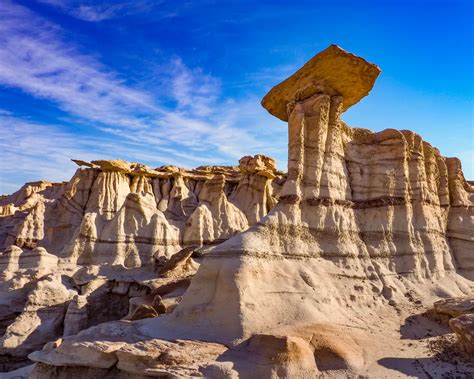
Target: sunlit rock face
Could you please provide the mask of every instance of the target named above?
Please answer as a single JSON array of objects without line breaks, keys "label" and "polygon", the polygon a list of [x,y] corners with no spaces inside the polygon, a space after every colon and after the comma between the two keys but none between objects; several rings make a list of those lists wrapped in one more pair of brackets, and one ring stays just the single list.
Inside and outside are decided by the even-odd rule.
[{"label": "sunlit rock face", "polygon": [[[458,256],[472,256],[474,229],[470,215],[472,188],[464,179],[460,171],[453,175],[451,162],[413,132],[390,129],[377,133],[362,129],[352,129],[340,120],[344,97],[326,88],[288,104],[289,148],[288,177],[280,192],[280,201],[266,216],[247,230],[224,242],[212,251],[194,279],[178,308],[170,317],[170,323],[180,325],[180,333],[199,339],[209,339],[226,344],[238,343],[260,333],[274,333],[275,328],[288,330],[297,325],[331,324],[335,323],[365,327],[367,322],[378,324],[380,311],[412,302],[429,305],[439,295],[461,296],[471,291],[470,266]],[[461,245],[449,229],[459,214],[466,226],[458,228],[466,245]],[[162,320],[155,320],[158,337]],[[464,198],[464,212],[457,204]]]},{"label": "sunlit rock face", "polygon": [[201,245],[224,240],[243,230],[263,217],[276,202],[278,194],[272,182],[284,182],[284,175],[276,170],[275,163],[272,159],[259,155],[254,157],[243,157],[240,166],[232,167],[212,166],[189,170],[168,166],[153,170],[139,164],[132,164],[122,161],[96,161],[92,163],[75,161],[90,167],[80,168],[69,182],[58,184],[45,182],[27,183],[18,193],[1,198],[0,241],[4,250],[11,245],[29,248],[40,246],[67,262],[83,264],[116,264],[128,267],[140,267],[152,264],[154,258],[162,256],[169,257],[188,242]]},{"label": "sunlit rock face", "polygon": [[[69,183],[52,190],[45,183],[3,199],[2,238],[8,243],[0,261],[5,270],[2,287],[6,295],[4,352],[20,359],[27,349],[38,349],[45,327],[36,323],[40,311],[36,305],[46,300],[52,283],[57,283],[57,295],[49,319],[51,342],[28,356],[37,363],[32,376],[39,378],[100,375],[113,377],[192,376],[215,378],[302,378],[367,376],[390,377],[396,365],[403,367],[426,353],[431,333],[444,334],[442,325],[432,324],[422,313],[440,298],[472,295],[474,231],[474,186],[464,178],[458,159],[442,157],[438,150],[411,131],[389,129],[377,133],[347,126],[341,119],[341,113],[367,95],[380,72],[378,67],[332,45],[285,81],[273,88],[261,103],[270,113],[289,123],[288,175],[279,174],[272,159],[262,156],[241,158],[238,167],[203,167],[190,171],[168,166],[155,170],[121,161],[77,162],[84,166]],[[424,375],[434,376],[454,370],[469,370],[465,365],[446,362],[423,365]],[[472,351],[465,341],[471,337],[470,318],[450,322],[465,351]],[[36,266],[30,262],[21,269],[20,259],[25,252],[35,257]],[[57,314],[64,315],[64,330],[53,329]],[[31,328],[19,328],[21,317],[30,320]],[[36,340],[27,338],[29,330],[38,330]],[[430,334],[422,335],[427,322]]]},{"label": "sunlit rock face", "polygon": [[[0,355],[6,356],[3,369],[15,368],[31,351],[41,348],[45,343],[61,336],[77,334],[81,330],[102,322],[119,319],[129,315],[135,317],[147,307],[158,308],[153,314],[170,312],[181,299],[182,294],[199,265],[200,258],[189,258],[183,270],[167,279],[159,279],[160,267],[170,258],[187,246],[192,246],[191,253],[200,248],[206,250],[244,230],[264,216],[277,201],[277,187],[271,186],[273,181],[284,182],[285,176],[277,171],[273,160],[264,156],[244,157],[240,166],[230,167],[207,166],[192,171],[170,166],[155,169],[118,160],[86,162],[75,160],[80,167],[70,181],[58,184],[46,182],[27,183],[15,194],[0,198],[0,240],[2,252],[0,256],[1,326]],[[44,299],[35,307],[28,305],[31,297]]]}]

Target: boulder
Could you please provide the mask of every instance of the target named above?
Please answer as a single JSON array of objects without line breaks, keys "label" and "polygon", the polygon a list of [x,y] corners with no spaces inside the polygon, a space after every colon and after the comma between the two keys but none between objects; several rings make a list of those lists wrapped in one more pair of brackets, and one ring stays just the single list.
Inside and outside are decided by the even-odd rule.
[{"label": "boulder", "polygon": [[474,313],[467,313],[453,318],[449,321],[449,325],[453,332],[457,335],[459,343],[463,350],[470,355],[470,357],[474,359]]},{"label": "boulder", "polygon": [[447,315],[454,318],[464,314],[474,313],[474,297],[461,297],[459,298],[449,298],[440,300],[434,303],[434,309],[436,313]]},{"label": "boulder", "polygon": [[170,258],[161,268],[158,273],[161,277],[184,277],[190,274],[194,274],[196,270],[196,265],[193,261],[191,257],[193,253],[197,246],[191,246],[186,248],[185,248],[174,254]]}]

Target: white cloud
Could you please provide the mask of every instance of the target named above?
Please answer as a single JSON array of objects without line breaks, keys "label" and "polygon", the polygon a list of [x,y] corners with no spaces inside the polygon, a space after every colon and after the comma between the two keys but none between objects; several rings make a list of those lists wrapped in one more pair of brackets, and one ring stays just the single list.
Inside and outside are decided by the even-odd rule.
[{"label": "white cloud", "polygon": [[0,193],[6,193],[19,188],[24,182],[42,179],[56,181],[66,180],[74,171],[74,165],[69,161],[71,157],[89,155],[89,151],[96,146],[95,141],[86,139],[79,140],[55,127],[48,125],[33,123],[7,115],[0,114],[0,149],[2,156],[0,163]]},{"label": "white cloud", "polygon": [[62,109],[72,114],[92,121],[132,128],[145,127],[145,120],[136,116],[131,117],[130,112],[142,109],[157,113],[161,111],[154,103],[151,96],[127,86],[114,74],[109,72],[95,60],[78,52],[74,47],[65,44],[56,36],[61,32],[57,27],[37,17],[27,9],[7,2],[0,10],[0,72],[0,84],[18,88],[34,96],[54,101]]},{"label": "white cloud", "polygon": [[118,143],[107,138],[93,138],[80,136],[71,131],[66,131],[63,126],[38,123],[8,114],[0,112],[0,149],[2,156],[0,163],[0,194],[14,191],[20,187],[24,182],[40,180],[60,181],[69,179],[77,167],[69,159],[76,158],[88,161],[98,159],[112,159],[119,158],[144,162],[154,166],[166,164],[179,164],[183,166],[193,167],[202,164],[211,163],[205,159],[203,163],[199,157],[181,153],[166,147],[152,149],[144,143],[139,144],[124,140]]},{"label": "white cloud", "polygon": [[[216,155],[212,142],[201,141],[204,145],[202,150],[197,153],[190,150],[179,150],[170,145],[159,145],[147,140],[152,136],[142,133],[138,139],[121,138],[114,140],[105,137],[93,138],[76,134],[73,130],[65,130],[64,125],[53,125],[34,122],[30,120],[14,116],[9,112],[0,110],[0,149],[2,156],[0,160],[0,194],[13,192],[26,182],[40,180],[61,181],[69,179],[77,168],[69,159],[76,158],[88,161],[99,159],[121,159],[142,162],[154,167],[168,164],[191,168],[202,165],[223,164],[235,164],[242,154],[235,154],[233,144],[223,145],[222,149],[235,158],[227,160]],[[235,129],[236,138],[241,138],[239,130]],[[225,138],[233,138],[225,131]],[[220,136],[216,137],[221,144]]]},{"label": "white cloud", "polygon": [[218,98],[220,94],[220,83],[216,78],[205,74],[200,68],[192,70],[187,67],[179,58],[172,60],[171,71],[171,91],[181,110],[187,110],[199,116],[205,116],[211,114]]},{"label": "white cloud", "polygon": [[[64,32],[56,25],[51,24],[24,7],[6,1],[0,9],[0,86],[16,88],[34,97],[50,101],[69,115],[66,123],[60,119],[55,121],[56,126],[41,124],[18,118],[5,109],[0,112],[1,128],[8,130],[2,143],[3,172],[16,179],[21,186],[20,177],[13,171],[20,170],[37,179],[41,178],[49,180],[68,179],[69,158],[93,159],[102,158],[118,158],[159,165],[172,164],[194,167],[203,164],[235,164],[242,155],[261,153],[285,159],[286,149],[286,129],[283,123],[277,128],[263,127],[265,111],[257,111],[260,107],[258,98],[242,100],[222,99],[220,81],[197,68],[188,68],[180,58],[170,59],[162,73],[162,88],[158,90],[167,99],[157,98],[156,94],[135,88],[92,56],[81,53],[78,47],[65,42]],[[66,125],[77,124],[84,128],[94,128],[95,132],[87,136],[67,131]],[[93,134],[101,137],[92,138]]]},{"label": "white cloud", "polygon": [[80,20],[91,22],[98,22],[130,15],[137,13],[144,12],[161,3],[160,1],[143,0],[123,1],[110,1],[82,0],[37,0],[38,2],[51,5]]}]

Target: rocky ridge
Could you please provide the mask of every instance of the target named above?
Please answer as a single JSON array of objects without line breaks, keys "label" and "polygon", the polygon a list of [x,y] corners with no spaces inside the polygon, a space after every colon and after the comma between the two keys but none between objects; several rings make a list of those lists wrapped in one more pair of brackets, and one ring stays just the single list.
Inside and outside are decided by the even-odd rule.
[{"label": "rocky ridge", "polygon": [[[62,183],[38,182],[25,184],[18,192],[0,199],[0,242],[3,252],[0,256],[1,278],[0,353],[5,370],[22,364],[28,354],[55,338],[75,334],[84,329],[109,320],[143,318],[169,312],[175,307],[206,251],[256,222],[274,206],[286,175],[277,171],[273,159],[261,155],[242,158],[238,167],[204,166],[191,170],[170,166],[151,169],[144,165],[117,160],[88,162],[73,160],[80,167],[70,181]],[[187,247],[188,254],[184,257],[181,250]]]}]

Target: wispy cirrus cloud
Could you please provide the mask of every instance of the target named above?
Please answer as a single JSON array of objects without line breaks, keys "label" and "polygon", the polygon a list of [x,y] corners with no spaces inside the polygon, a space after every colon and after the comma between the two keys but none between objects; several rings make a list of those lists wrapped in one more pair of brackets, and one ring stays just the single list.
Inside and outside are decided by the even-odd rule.
[{"label": "wispy cirrus cloud", "polygon": [[[118,158],[144,162],[152,165],[175,164],[193,167],[203,164],[233,164],[243,155],[260,152],[279,157],[285,155],[285,127],[273,130],[263,127],[262,113],[256,112],[259,102],[257,98],[240,101],[221,97],[221,82],[199,68],[190,68],[178,57],[170,57],[165,64],[166,69],[159,72],[161,87],[152,91],[144,90],[144,83],[129,83],[120,74],[103,65],[98,59],[81,51],[79,46],[67,42],[66,34],[60,27],[45,20],[27,8],[7,1],[0,8],[0,85],[18,89],[35,98],[46,100],[66,113],[66,121],[59,119],[52,125],[25,120],[4,110],[0,115],[0,127],[9,131],[3,134],[2,173],[4,182],[15,180],[20,186],[22,181],[9,167],[15,167],[12,162],[21,162],[15,166],[32,177],[63,181],[71,171],[69,158],[97,159]],[[95,130],[101,137],[93,137],[75,132],[70,123]]]},{"label": "wispy cirrus cloud", "polygon": [[[99,2],[95,0],[36,0],[40,3],[47,4],[55,7],[74,17],[84,21],[93,22],[98,22],[148,11],[154,7],[161,4],[161,1],[140,0],[126,1],[103,1]],[[170,13],[167,17],[170,17],[174,14]]]},{"label": "wispy cirrus cloud", "polygon": [[88,161],[98,159],[115,159],[119,156],[125,159],[148,163],[151,167],[166,164],[172,164],[190,167],[212,163],[212,158],[198,158],[194,155],[180,152],[165,146],[152,149],[146,143],[124,140],[119,143],[109,138],[97,137],[78,136],[73,132],[64,130],[61,125],[54,125],[35,122],[25,118],[18,117],[7,111],[0,109],[0,150],[2,154],[0,161],[0,194],[15,192],[24,182],[40,180],[60,181],[69,179],[77,168],[75,164],[71,162],[71,158],[78,158]]},{"label": "wispy cirrus cloud", "polygon": [[199,116],[205,116],[213,113],[212,107],[217,101],[220,94],[220,81],[210,75],[206,75],[203,70],[199,68],[192,70],[187,67],[179,58],[172,59],[170,72],[171,76],[170,82],[172,94],[178,104],[178,109],[188,111]]},{"label": "wispy cirrus cloud", "polygon": [[60,127],[36,123],[15,117],[8,112],[0,112],[0,150],[2,154],[0,161],[0,194],[10,193],[18,189],[24,182],[42,179],[56,181],[64,180],[74,172],[74,166],[70,161],[70,157],[90,155],[90,151],[97,150],[97,141],[90,139],[79,139],[75,136],[62,131]]},{"label": "wispy cirrus cloud", "polygon": [[135,114],[130,118],[131,112],[145,109],[158,114],[161,110],[154,103],[152,97],[127,85],[113,73],[108,71],[96,60],[77,51],[76,47],[64,43],[59,37],[61,30],[56,26],[38,17],[28,9],[7,1],[0,9],[0,69],[0,84],[18,88],[34,96],[54,101],[60,108],[74,115],[96,122],[119,125],[125,127],[142,127],[146,118]]}]

